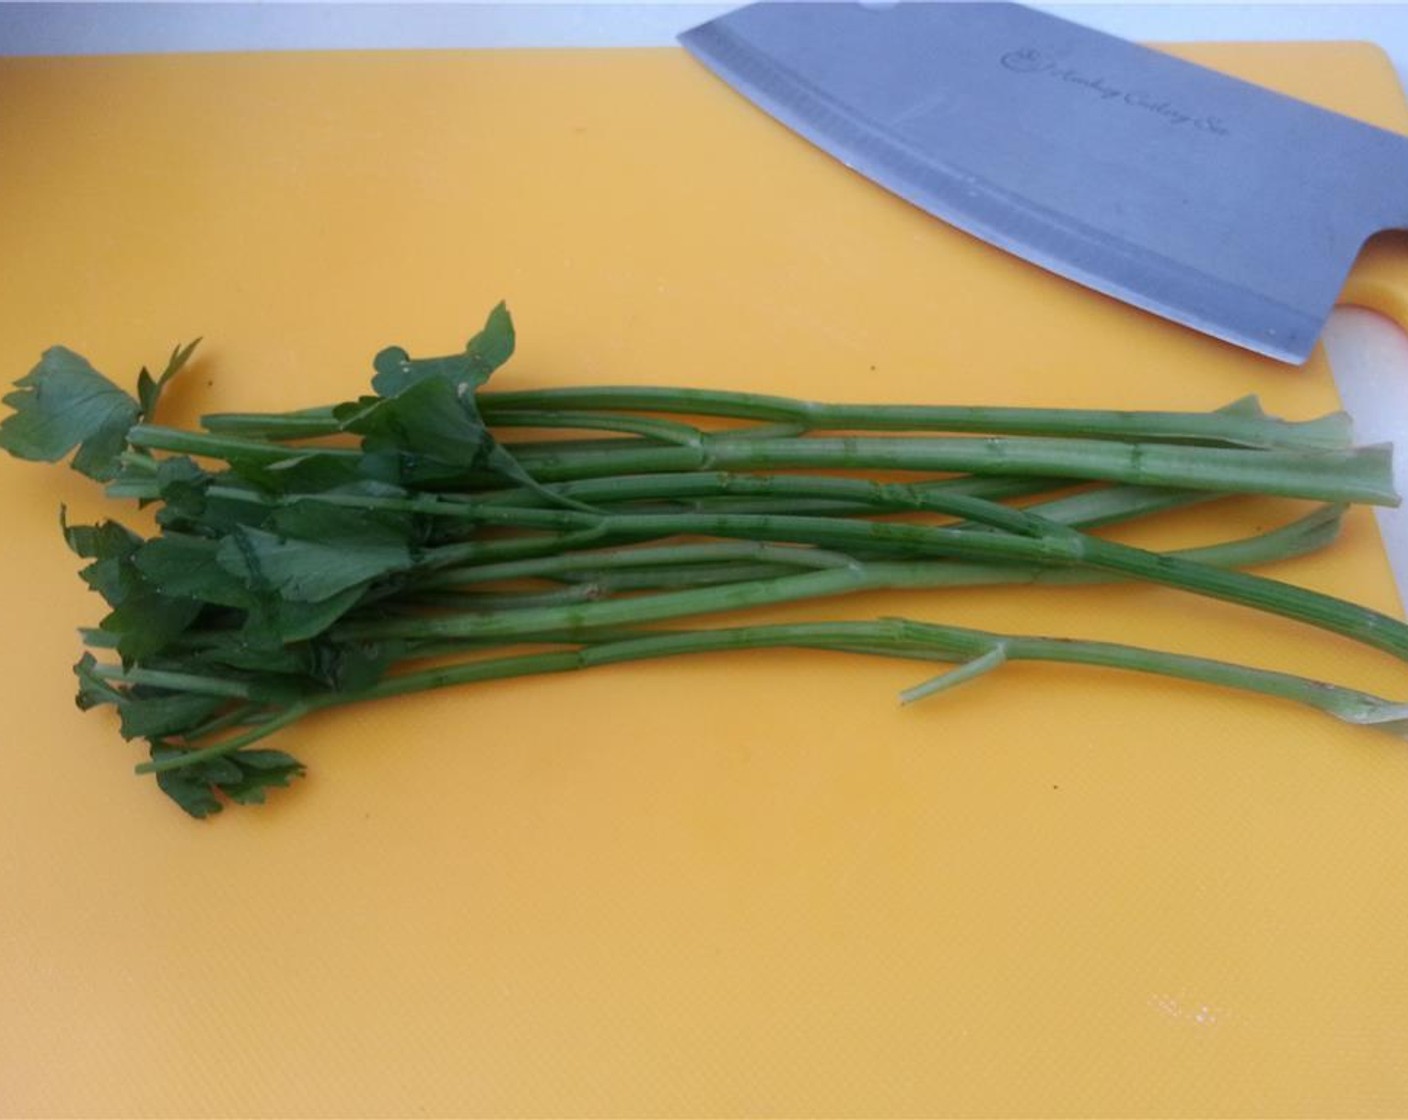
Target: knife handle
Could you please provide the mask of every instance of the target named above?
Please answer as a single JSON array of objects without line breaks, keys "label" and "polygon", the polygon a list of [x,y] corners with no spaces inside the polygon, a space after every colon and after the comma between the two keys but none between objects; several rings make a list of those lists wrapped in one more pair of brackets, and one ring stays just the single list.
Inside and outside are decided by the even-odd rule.
[{"label": "knife handle", "polygon": [[1408,330],[1408,231],[1393,230],[1373,236],[1366,243],[1350,272],[1337,302],[1366,308],[1388,316],[1402,329]]}]

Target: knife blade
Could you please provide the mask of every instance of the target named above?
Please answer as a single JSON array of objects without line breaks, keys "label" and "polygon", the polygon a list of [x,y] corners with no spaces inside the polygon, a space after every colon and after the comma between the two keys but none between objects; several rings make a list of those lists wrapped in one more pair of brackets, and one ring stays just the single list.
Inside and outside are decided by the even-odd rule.
[{"label": "knife blade", "polygon": [[962,230],[1069,279],[1199,331],[1285,362],[1299,364],[1309,357],[1359,250],[1374,232],[1408,228],[1408,138],[1060,18],[1012,3],[920,2],[885,4],[786,1],[752,4],[681,33],[681,45],[751,101],[861,174]]}]

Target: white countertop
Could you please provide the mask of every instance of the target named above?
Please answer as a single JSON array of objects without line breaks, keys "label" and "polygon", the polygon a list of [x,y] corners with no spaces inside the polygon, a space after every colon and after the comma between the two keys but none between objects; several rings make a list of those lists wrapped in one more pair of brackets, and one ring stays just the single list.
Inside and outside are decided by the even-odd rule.
[{"label": "white countertop", "polygon": [[[670,45],[679,32],[737,5],[709,3],[526,3],[142,2],[115,0],[103,3],[0,2],[0,55],[56,55],[235,50],[488,48]],[[1037,3],[1033,6],[1127,38],[1143,41],[1369,41],[1384,49],[1408,89],[1408,3],[1119,3]],[[1379,315],[1357,309],[1341,309],[1334,316],[1324,338],[1345,401],[1365,442],[1393,441],[1408,449],[1408,334]],[[1408,510],[1378,512],[1402,597],[1408,600]],[[1399,489],[1408,495],[1408,454],[1398,455]]]},{"label": "white countertop", "polygon": [[[620,3],[332,3],[183,3],[118,1],[104,3],[0,2],[0,54],[21,55],[236,50],[570,46],[643,46],[671,44],[679,31],[728,10],[733,4],[668,2]],[[1042,9],[1124,37],[1149,41],[1208,40],[1361,40],[1381,45],[1408,86],[1408,5],[1397,3],[1078,3],[1035,4]]]}]

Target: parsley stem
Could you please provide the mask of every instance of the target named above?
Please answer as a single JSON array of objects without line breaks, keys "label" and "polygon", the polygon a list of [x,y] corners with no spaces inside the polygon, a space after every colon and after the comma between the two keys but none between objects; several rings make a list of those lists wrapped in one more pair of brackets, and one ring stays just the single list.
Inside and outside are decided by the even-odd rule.
[{"label": "parsley stem", "polygon": [[[692,544],[670,544],[562,553],[514,561],[444,568],[416,577],[416,588],[460,587],[525,579],[598,579],[620,570],[639,572],[667,571],[676,566],[729,562],[766,562],[803,567],[834,567],[853,562],[846,554],[812,546],[774,545],[760,542],[723,540]],[[1244,538],[1171,551],[1169,555],[1218,567],[1253,567],[1311,552],[1327,545],[1338,535],[1345,509],[1326,504],[1282,526]],[[1015,562],[1007,564],[935,560],[932,586],[964,586],[978,584],[1050,582],[1086,582],[1119,577],[1090,569],[1049,567]]]},{"label": "parsley stem", "polygon": [[317,701],[307,701],[294,704],[245,732],[230,736],[208,746],[188,750],[159,759],[151,759],[137,764],[134,769],[137,774],[158,773],[204,762],[237,751],[269,736],[301,719],[317,708],[331,706],[330,701],[341,694],[332,693]]},{"label": "parsley stem", "polygon": [[653,446],[596,452],[547,452],[520,457],[522,464],[538,481],[547,483],[616,475],[703,470],[752,471],[812,469],[948,472],[1005,475],[1032,475],[1126,482],[1147,485],[1396,506],[1400,500],[1392,485],[1390,451],[1384,445],[1325,451],[1273,450],[1116,442],[1089,438],[861,436],[769,439],[712,438],[700,447]]},{"label": "parsley stem", "polygon": [[127,440],[130,445],[148,450],[267,465],[285,461],[295,454],[356,463],[363,457],[358,449],[323,447],[294,449],[285,444],[261,439],[223,435],[151,424],[136,424],[127,432]]},{"label": "parsley stem", "polygon": [[[483,390],[475,397],[486,422],[503,425],[521,423],[530,415],[536,427],[580,427],[583,414],[607,411],[701,416],[790,425],[799,430],[990,432],[1007,434],[1217,443],[1266,448],[1336,449],[1350,446],[1352,432],[1348,417],[1342,411],[1303,421],[1290,421],[1267,415],[1252,396],[1211,411],[1142,411],[1089,409],[832,403],[747,392],[653,386],[585,386],[512,391]],[[274,439],[309,438],[337,433],[342,427],[330,408],[313,408],[284,413],[219,413],[202,416],[202,424],[209,432]],[[555,413],[576,421],[554,420]]]},{"label": "parsley stem", "polygon": [[509,391],[487,390],[477,396],[481,414],[492,423],[519,409],[555,410],[615,409],[799,424],[810,430],[990,432],[1004,434],[1119,438],[1123,440],[1167,440],[1224,443],[1255,447],[1344,448],[1351,443],[1351,425],[1345,413],[1333,413],[1307,421],[1288,421],[1265,414],[1255,397],[1246,397],[1218,409],[1204,412],[926,405],[819,402],[766,394],[715,389],[638,386],[588,386]]},{"label": "parsley stem", "polygon": [[127,684],[148,686],[167,690],[247,700],[251,698],[250,688],[242,682],[226,678],[133,666],[125,668],[113,665],[94,664],[93,673],[106,680]]},{"label": "parsley stem", "polygon": [[[494,517],[505,523],[561,528],[591,521],[606,534],[701,535],[739,539],[803,542],[840,550],[875,545],[906,550],[913,557],[1032,563],[1043,566],[1083,566],[1154,582],[1296,619],[1408,660],[1408,625],[1388,615],[1328,595],[1248,573],[1222,569],[1097,538],[1052,523],[1047,530],[1039,518],[1000,506],[990,512],[977,502],[965,503],[970,512],[1001,528],[1015,531],[978,533],[956,528],[798,516],[729,514],[588,515],[566,510],[494,508]],[[362,640],[409,637],[469,637],[502,639],[535,630],[589,631],[595,627],[633,624],[886,587],[923,587],[930,570],[924,563],[858,563],[853,567],[715,588],[662,593],[645,600],[608,601],[513,612],[512,616],[477,615],[445,616],[409,622],[348,622],[333,628],[338,637]]]},{"label": "parsley stem", "polygon": [[[523,468],[540,483],[657,472],[846,469],[962,472],[975,474],[1041,476],[1128,482],[1147,485],[1393,505],[1400,502],[1392,483],[1390,448],[1383,446],[1311,451],[1230,447],[1198,447],[1085,438],[861,436],[763,439],[712,437],[697,445],[659,445],[651,443],[609,451],[550,451],[520,456]],[[145,449],[271,465],[289,459],[290,448],[275,442],[138,424],[127,433],[130,444]],[[362,453],[355,449],[299,448],[299,455],[356,462]]]},{"label": "parsley stem", "polygon": [[1357,690],[1276,671],[1111,642],[997,633],[960,627],[891,618],[870,621],[774,624],[687,631],[667,631],[616,637],[574,648],[479,659],[390,676],[356,693],[327,693],[293,706],[248,731],[199,747],[137,764],[137,773],[159,773],[207,762],[251,745],[319,710],[441,688],[692,654],[784,647],[889,656],[904,659],[955,661],[961,666],[955,676],[925,682],[900,694],[904,702],[984,674],[1010,661],[1044,661],[1135,671],[1231,688],[1300,703],[1347,722],[1374,725],[1402,734],[1408,722],[1408,706]]},{"label": "parsley stem", "polygon": [[[576,649],[515,655],[431,668],[386,678],[356,698],[377,699],[443,687],[694,653],[785,647],[869,652],[907,659],[935,659],[966,663],[1001,650],[1005,662],[1044,661],[1142,672],[1254,692],[1300,703],[1353,723],[1382,723],[1397,731],[1408,718],[1408,706],[1367,693],[1290,674],[1201,657],[1103,641],[1004,634],[961,627],[890,618],[871,621],[769,624],[715,629],[654,632],[588,644]],[[347,702],[330,699],[325,707]]]}]

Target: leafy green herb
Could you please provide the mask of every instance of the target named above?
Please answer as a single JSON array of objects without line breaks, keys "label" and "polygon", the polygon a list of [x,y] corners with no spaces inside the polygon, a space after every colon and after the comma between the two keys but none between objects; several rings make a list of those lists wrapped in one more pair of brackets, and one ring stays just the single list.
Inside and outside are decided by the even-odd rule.
[{"label": "leafy green herb", "polygon": [[213,555],[220,568],[242,580],[249,589],[295,603],[318,603],[383,576],[410,568],[413,556],[406,535],[377,516],[309,501],[278,508],[269,518],[265,529],[235,527],[224,538]]},{"label": "leafy green herb", "polygon": [[82,710],[87,710],[104,705],[122,706],[127,700],[127,693],[104,678],[98,671],[96,659],[91,652],[85,651],[73,668],[79,682],[79,689],[76,699],[77,706]]},{"label": "leafy green herb", "polygon": [[472,393],[488,380],[489,376],[512,356],[516,343],[516,334],[506,303],[500,302],[490,313],[483,328],[470,339],[462,353],[445,357],[412,360],[404,349],[392,346],[382,350],[373,361],[376,374],[372,380],[372,389],[383,398],[395,397],[421,380],[445,381],[457,392]]},{"label": "leafy green herb", "polygon": [[[138,766],[190,816],[207,817],[229,802],[255,803],[304,772],[297,759],[257,745],[318,710],[430,689],[666,656],[788,646],[956,665],[904,691],[912,702],[1031,658],[1159,673],[1293,701],[1344,720],[1402,732],[1406,707],[1348,688],[1226,662],[1072,638],[998,634],[895,619],[664,629],[679,620],[874,589],[1136,580],[1288,617],[1408,660],[1408,624],[1346,601],[1239,569],[1330,546],[1348,503],[1395,503],[1388,448],[1353,446],[1344,414],[1294,421],[1268,416],[1252,398],[1206,413],[831,404],[720,390],[597,386],[512,392],[485,392],[488,379],[512,355],[516,334],[502,303],[459,353],[423,359],[391,346],[376,354],[367,394],[285,413],[208,416],[198,429],[161,426],[153,413],[196,345],[176,346],[159,376],[141,369],[131,396],[66,348],[53,347],[7,398],[0,446],[20,458],[56,461],[73,452],[74,467],[105,482],[109,497],[153,508],[156,529],[147,537],[116,520],[60,525],[86,582],[109,606],[75,668],[80,708],[114,707],[121,736],[146,740],[150,756]],[[1284,524],[1176,551],[1150,552],[1094,535],[1102,527],[1243,494],[1271,494],[1315,505]],[[914,483],[881,482],[875,471],[919,473]],[[504,435],[527,427],[549,434],[515,442]]]},{"label": "leafy green herb", "polygon": [[[283,752],[275,750],[237,750],[221,756],[175,769],[163,770],[157,774],[157,782],[162,791],[193,817],[203,818],[221,811],[223,803],[219,795],[241,804],[258,804],[263,802],[269,789],[287,786],[292,779],[305,773],[303,765]],[[159,763],[172,760],[183,752],[162,746],[152,746],[151,759]]]},{"label": "leafy green herb", "polygon": [[128,431],[142,413],[139,402],[95,370],[86,359],[63,346],[48,348],[32,371],[16,382],[17,390],[4,397],[4,403],[15,411],[0,424],[0,446],[20,459],[56,462],[75,450],[72,468],[100,481],[114,475]]},{"label": "leafy green herb", "polygon": [[224,706],[225,700],[221,697],[185,692],[151,692],[135,688],[119,706],[121,735],[127,739],[141,738],[156,739],[169,734],[178,734],[193,726],[199,726],[207,721]]},{"label": "leafy green herb", "polygon": [[187,344],[175,347],[163,371],[158,377],[154,378],[146,367],[141,368],[138,376],[137,393],[141,418],[146,419],[154,418],[159,400],[169,382],[185,367],[201,340],[199,338]]}]

